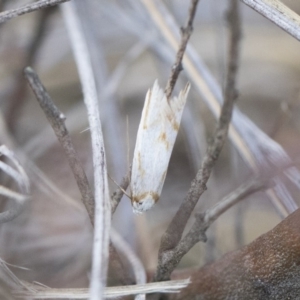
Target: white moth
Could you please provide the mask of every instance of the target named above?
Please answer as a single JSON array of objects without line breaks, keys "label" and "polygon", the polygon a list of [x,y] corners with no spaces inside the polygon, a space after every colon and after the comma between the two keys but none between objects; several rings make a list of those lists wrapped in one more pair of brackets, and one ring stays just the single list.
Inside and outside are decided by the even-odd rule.
[{"label": "white moth", "polygon": [[190,87],[189,82],[180,93],[178,97],[174,97],[168,101],[163,90],[158,85],[156,80],[152,89],[148,90],[146,97],[138,130],[136,143],[134,152],[131,177],[131,200],[134,213],[141,213],[150,209],[159,199],[165,179],[170,158],[175,141],[178,132],[183,110]]}]

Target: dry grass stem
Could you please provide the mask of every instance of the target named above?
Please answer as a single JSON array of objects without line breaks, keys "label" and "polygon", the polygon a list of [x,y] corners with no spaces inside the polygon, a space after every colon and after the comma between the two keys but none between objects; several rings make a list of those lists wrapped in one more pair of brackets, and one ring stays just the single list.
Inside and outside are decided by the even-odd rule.
[{"label": "dry grass stem", "polygon": [[28,13],[45,8],[57,5],[71,0],[41,0],[33,3],[30,3],[18,8],[5,11],[0,13],[0,24],[9,20],[15,17]]},{"label": "dry grass stem", "polygon": [[300,16],[280,1],[278,0],[240,0],[244,3],[277,25],[285,31],[295,38],[300,41]]},{"label": "dry grass stem", "polygon": [[108,187],[107,170],[105,153],[100,116],[96,86],[88,48],[85,39],[80,22],[78,18],[75,5],[71,2],[61,7],[70,38],[83,90],[84,100],[87,110],[92,143],[94,178],[95,196],[95,224],[93,250],[92,270],[90,288],[90,300],[96,300],[103,299],[104,288],[106,284],[106,279],[108,263],[109,249],[109,237],[111,214],[111,206]]},{"label": "dry grass stem", "polygon": [[78,158],[70,136],[68,131],[65,125],[65,117],[62,112],[60,112],[43,85],[40,80],[37,74],[28,66],[24,71],[25,76],[31,87],[40,105],[43,110],[59,141],[67,157],[69,164],[74,176],[80,192],[82,197],[82,200],[85,206],[89,216],[92,225],[94,225],[94,213],[95,207],[93,194],[89,184],[84,170]]},{"label": "dry grass stem", "polygon": [[217,127],[212,144],[208,149],[202,163],[201,167],[192,183],[187,195],[162,238],[159,254],[159,261],[157,270],[154,279],[156,281],[166,280],[179,262],[178,257],[173,257],[169,255],[169,251],[177,246],[182,236],[184,229],[191,214],[200,197],[206,191],[206,185],[215,164],[218,158],[226,139],[234,105],[237,95],[235,82],[237,73],[239,58],[239,42],[241,33],[240,30],[240,23],[238,7],[238,0],[231,0],[230,15],[228,19],[230,29],[229,48],[229,53],[224,101]]},{"label": "dry grass stem", "polygon": [[[104,295],[105,299],[109,299],[127,296],[134,295],[142,294],[161,293],[177,293],[184,288],[191,282],[188,278],[183,280],[177,280],[161,282],[153,283],[149,283],[142,285],[135,285],[116,287],[109,287],[105,289]],[[33,299],[70,299],[68,298],[77,299],[87,299],[89,296],[89,290],[84,288],[82,289],[58,289],[42,288],[39,286],[35,286],[35,292],[29,291],[16,291],[15,294],[20,297],[30,297]],[[31,289],[34,287],[30,284]]]}]

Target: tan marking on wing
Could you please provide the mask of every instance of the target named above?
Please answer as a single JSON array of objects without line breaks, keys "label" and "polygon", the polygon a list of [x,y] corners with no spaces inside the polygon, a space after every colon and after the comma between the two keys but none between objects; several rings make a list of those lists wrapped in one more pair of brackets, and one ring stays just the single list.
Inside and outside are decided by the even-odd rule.
[{"label": "tan marking on wing", "polygon": [[150,89],[147,94],[146,102],[146,106],[144,106],[143,110],[145,110],[145,115],[144,115],[145,117],[143,121],[144,121],[143,125],[143,129],[147,129],[147,124],[148,116],[149,112],[150,100],[152,96],[152,89]]},{"label": "tan marking on wing", "polygon": [[179,129],[180,124],[178,123],[177,123],[174,119],[171,123],[174,130],[176,131],[180,130]]},{"label": "tan marking on wing", "polygon": [[174,131],[178,131],[179,129],[180,124],[176,122],[175,118],[174,113],[169,105],[170,109],[170,112],[169,110],[167,114],[166,112],[166,117],[167,119],[171,124],[174,130]]},{"label": "tan marking on wing", "polygon": [[147,192],[141,193],[132,197],[131,201],[134,202],[138,202],[143,199],[149,195],[152,197],[155,202],[155,203],[159,200],[159,196],[160,197],[158,193],[150,191],[151,192]]},{"label": "tan marking on wing", "polygon": [[167,139],[166,133],[164,132],[162,132],[158,138],[158,140],[164,143],[166,147],[167,151],[169,148],[169,143]]}]

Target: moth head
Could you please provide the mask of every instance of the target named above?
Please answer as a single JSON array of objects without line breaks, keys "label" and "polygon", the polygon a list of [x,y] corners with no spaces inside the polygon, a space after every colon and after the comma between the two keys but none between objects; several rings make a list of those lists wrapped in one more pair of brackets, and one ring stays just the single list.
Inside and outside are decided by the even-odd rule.
[{"label": "moth head", "polygon": [[139,198],[138,196],[133,198],[132,202],[133,212],[136,214],[140,214],[150,209],[156,203],[158,199],[158,195],[150,192],[151,193],[146,193],[142,195]]}]

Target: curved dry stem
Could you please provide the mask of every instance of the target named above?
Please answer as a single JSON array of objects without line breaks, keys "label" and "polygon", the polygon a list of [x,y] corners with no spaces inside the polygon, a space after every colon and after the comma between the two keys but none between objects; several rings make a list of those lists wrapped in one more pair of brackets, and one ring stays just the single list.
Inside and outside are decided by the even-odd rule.
[{"label": "curved dry stem", "polygon": [[111,214],[111,206],[109,194],[107,175],[107,170],[104,145],[100,119],[100,114],[98,104],[98,99],[95,80],[91,63],[89,52],[75,6],[73,2],[62,6],[62,10],[70,38],[81,82],[83,88],[84,100],[87,110],[92,143],[95,196],[95,222],[92,271],[90,287],[91,291],[90,296],[90,300],[103,299],[104,288],[105,286],[109,252],[109,237]]}]

